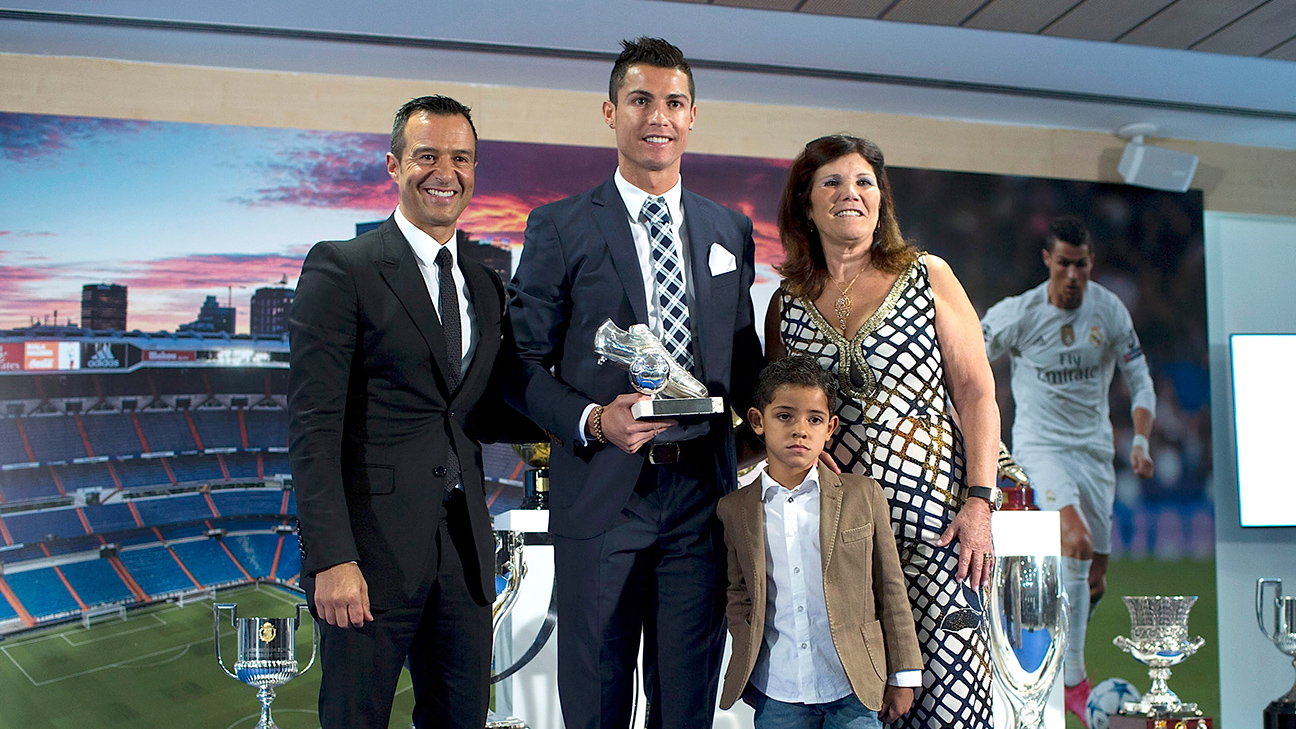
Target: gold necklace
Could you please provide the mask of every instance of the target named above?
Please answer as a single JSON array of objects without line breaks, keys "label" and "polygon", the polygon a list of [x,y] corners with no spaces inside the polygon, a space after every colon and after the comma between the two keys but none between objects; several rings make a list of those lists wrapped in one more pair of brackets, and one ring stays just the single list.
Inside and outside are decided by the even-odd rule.
[{"label": "gold necklace", "polygon": [[867,266],[860,268],[855,277],[843,288],[830,274],[830,279],[839,290],[839,296],[835,302],[834,306],[834,310],[839,320],[843,335],[847,333],[847,321],[852,311],[852,306],[853,302],[848,292]]}]

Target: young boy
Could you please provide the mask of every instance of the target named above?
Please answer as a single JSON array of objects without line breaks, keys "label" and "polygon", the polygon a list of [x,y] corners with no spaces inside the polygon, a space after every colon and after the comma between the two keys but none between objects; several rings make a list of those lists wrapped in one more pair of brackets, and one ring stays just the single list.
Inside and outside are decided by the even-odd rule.
[{"label": "young boy", "polygon": [[836,382],[810,357],[792,357],[769,364],[761,374],[749,422],[766,443],[768,465],[759,480],[720,499],[717,509],[728,550],[728,624],[734,650],[727,668],[720,705],[727,710],[740,696],[754,707],[756,729],[830,728],[859,729],[893,722],[909,710],[922,675],[919,647],[884,493],[875,480],[856,474],[834,474],[817,461],[838,424]]}]

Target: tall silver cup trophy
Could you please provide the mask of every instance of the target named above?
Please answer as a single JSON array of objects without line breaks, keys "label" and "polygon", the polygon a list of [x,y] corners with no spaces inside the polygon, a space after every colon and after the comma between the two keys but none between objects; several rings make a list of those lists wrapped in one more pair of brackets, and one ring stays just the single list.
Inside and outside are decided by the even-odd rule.
[{"label": "tall silver cup trophy", "polygon": [[705,385],[672,358],[664,346],[646,325],[634,324],[627,330],[622,330],[609,319],[600,326],[595,335],[594,353],[598,355],[600,364],[610,361],[627,370],[632,384],[641,393],[653,396],[652,400],[636,403],[631,410],[635,418],[671,417],[695,415],[708,415],[723,412],[723,398],[710,397]]},{"label": "tall silver cup trophy", "polygon": [[1060,557],[1055,555],[1003,555],[996,559],[989,601],[989,642],[994,669],[994,677],[1012,706],[1016,729],[1038,729],[1044,727],[1044,709],[1061,665],[1067,642],[1067,600],[1060,578]]},{"label": "tall silver cup trophy", "polygon": [[[1256,616],[1261,631],[1280,651],[1293,660],[1296,666],[1296,597],[1283,597],[1282,592],[1282,580],[1274,578],[1260,578],[1256,586]],[[1271,702],[1263,712],[1263,729],[1296,729],[1296,684],[1287,693]],[[1273,631],[1266,628],[1264,590],[1266,585],[1274,586],[1273,609]]]},{"label": "tall silver cup trophy", "polygon": [[[308,670],[314,663],[319,638],[318,625],[312,620],[313,628],[311,658],[306,667],[299,670],[299,664],[296,658],[296,631],[301,622],[301,611],[308,606],[304,603],[296,604],[296,616],[287,618],[238,618],[236,604],[213,604],[214,632],[216,657],[223,671],[228,675],[258,689],[257,696],[261,704],[260,718],[255,729],[278,729],[271,716],[271,704],[275,697],[275,689]],[[220,612],[228,609],[237,634],[238,650],[234,673],[225,666],[221,653],[220,628]]]},{"label": "tall silver cup trophy", "polygon": [[[492,607],[492,637],[496,639],[505,619],[512,611],[519,595],[519,588],[527,570],[523,554],[523,533],[508,531],[495,531],[496,551],[496,575],[504,580],[505,585],[497,594]],[[499,714],[492,710],[488,714],[485,729],[528,729],[527,724],[520,719]]]},{"label": "tall silver cup trophy", "polygon": [[1113,643],[1149,668],[1149,675],[1152,681],[1149,691],[1144,693],[1140,702],[1125,702],[1121,713],[1149,716],[1162,715],[1201,715],[1196,703],[1185,703],[1166,685],[1171,673],[1170,668],[1195,653],[1204,643],[1204,638],[1188,638],[1188,613],[1198,597],[1194,596],[1125,596],[1124,601],[1131,617],[1131,637],[1115,636]]}]

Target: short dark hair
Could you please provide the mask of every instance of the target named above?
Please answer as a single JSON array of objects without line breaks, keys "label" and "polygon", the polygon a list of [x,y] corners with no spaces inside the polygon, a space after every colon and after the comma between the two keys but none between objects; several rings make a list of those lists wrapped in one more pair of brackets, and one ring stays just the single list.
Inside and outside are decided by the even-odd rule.
[{"label": "short dark hair", "polygon": [[412,99],[400,107],[394,118],[391,137],[391,151],[398,159],[403,153],[405,140],[404,131],[409,118],[417,113],[424,113],[435,116],[463,116],[468,123],[472,131],[475,145],[478,139],[477,132],[472,120],[470,108],[450,97],[439,95],[429,95]]},{"label": "short dark hair", "polygon": [[1075,246],[1089,246],[1092,254],[1092,247],[1091,238],[1083,221],[1079,216],[1068,214],[1053,218],[1049,224],[1049,233],[1045,240],[1045,249],[1052,251],[1055,240],[1067,244]]},{"label": "short dark hair", "polygon": [[819,365],[818,361],[813,357],[804,355],[794,355],[768,364],[760,373],[754,399],[755,408],[762,411],[769,405],[779,387],[790,385],[816,388],[823,392],[828,404],[830,414],[835,413],[839,402],[836,379]]},{"label": "short dark hair", "polygon": [[900,229],[882,151],[876,142],[846,134],[836,134],[818,138],[809,142],[793,162],[781,199],[778,215],[778,228],[786,259],[775,269],[785,278],[784,286],[794,295],[813,300],[821,294],[828,280],[826,262],[819,234],[809,215],[809,198],[815,173],[825,165],[852,154],[858,154],[869,163],[876,175],[881,201],[878,219],[871,246],[871,266],[888,273],[901,273],[918,255],[916,248],[905,240]]},{"label": "short dark hair", "polygon": [[695,87],[691,69],[681,50],[664,39],[644,36],[633,40],[622,40],[623,50],[615,61],[610,77],[609,86],[609,99],[615,106],[618,102],[618,93],[625,80],[629,68],[637,63],[660,68],[680,70],[687,76],[690,104],[695,103]]}]

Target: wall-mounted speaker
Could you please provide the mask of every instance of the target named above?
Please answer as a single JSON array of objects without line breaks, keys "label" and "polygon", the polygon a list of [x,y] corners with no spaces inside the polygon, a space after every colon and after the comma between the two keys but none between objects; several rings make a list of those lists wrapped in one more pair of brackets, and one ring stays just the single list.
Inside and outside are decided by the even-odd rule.
[{"label": "wall-mounted speaker", "polygon": [[1148,123],[1133,123],[1122,126],[1116,134],[1128,142],[1119,161],[1118,170],[1123,180],[1128,184],[1167,191],[1182,192],[1187,190],[1195,173],[1198,162],[1197,156],[1144,143],[1144,137],[1156,131],[1156,126]]}]

